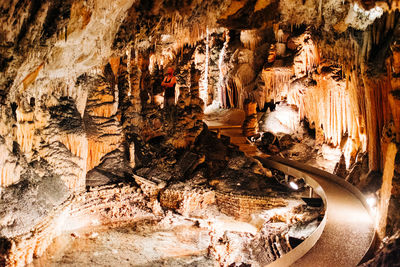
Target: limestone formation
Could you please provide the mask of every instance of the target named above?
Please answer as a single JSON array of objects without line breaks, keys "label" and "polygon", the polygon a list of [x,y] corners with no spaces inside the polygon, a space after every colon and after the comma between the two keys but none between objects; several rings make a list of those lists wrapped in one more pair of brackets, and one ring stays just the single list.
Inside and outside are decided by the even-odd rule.
[{"label": "limestone formation", "polygon": [[[376,196],[376,219],[379,236],[384,242],[370,265],[383,263],[399,251],[398,243],[400,196],[400,1],[272,0],[199,0],[183,1],[161,0],[84,0],[49,1],[3,0],[0,8],[0,266],[24,266],[43,254],[54,238],[78,228],[117,223],[126,224],[147,219],[160,226],[174,220],[181,222],[187,220],[207,233],[208,257],[222,266],[263,266],[294,249],[292,234],[308,224],[314,230],[320,222],[324,207],[312,209],[301,200],[310,188],[298,177],[289,177],[263,167],[260,162],[239,150],[253,142],[254,152],[294,159],[335,173],[356,186],[367,196]],[[173,106],[164,105],[164,89],[161,84],[168,67],[174,68],[176,98]],[[241,126],[242,135],[221,136],[221,129],[228,131]],[[300,182],[298,192],[287,186],[295,179]],[[309,233],[296,236],[300,243]],[[244,120],[237,117],[245,112]],[[234,145],[239,138],[243,144]]]}]

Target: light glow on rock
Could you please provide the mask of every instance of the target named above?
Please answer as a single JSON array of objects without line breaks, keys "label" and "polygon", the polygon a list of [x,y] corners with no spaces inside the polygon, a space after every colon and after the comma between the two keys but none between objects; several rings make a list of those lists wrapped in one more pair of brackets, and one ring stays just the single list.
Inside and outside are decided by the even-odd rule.
[{"label": "light glow on rock", "polygon": [[377,6],[369,10],[365,10],[359,6],[357,2],[355,2],[353,6],[353,10],[358,13],[362,13],[363,14],[371,20],[373,21],[374,20],[378,18],[383,15],[383,10],[381,7]]},{"label": "light glow on rock", "polygon": [[352,8],[349,9],[349,12],[345,20],[345,23],[356,29],[360,30],[364,30],[378,18],[380,18],[383,14],[383,10],[381,7],[377,6],[374,7],[369,10],[365,10],[356,3],[354,3]]},{"label": "light glow on rock", "polygon": [[299,188],[297,184],[294,182],[292,180],[289,184],[294,190],[298,190]]},{"label": "light glow on rock", "polygon": [[371,208],[374,208],[376,205],[376,198],[374,197],[368,197],[366,200],[368,204]]}]

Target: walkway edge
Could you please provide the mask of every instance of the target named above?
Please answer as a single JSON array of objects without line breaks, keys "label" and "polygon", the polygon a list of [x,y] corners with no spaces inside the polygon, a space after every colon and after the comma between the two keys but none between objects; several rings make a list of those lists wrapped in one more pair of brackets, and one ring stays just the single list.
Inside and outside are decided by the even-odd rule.
[{"label": "walkway edge", "polygon": [[[316,244],[325,228],[327,217],[325,213],[322,221],[314,232],[299,245],[295,248],[274,261],[266,266],[271,267],[275,267],[290,266],[303,256]],[[325,192],[322,188],[317,181],[316,181],[310,176],[302,171],[282,163],[268,159],[259,157],[254,157],[264,164],[272,168],[277,169],[285,173],[296,177],[300,177],[304,178],[306,183],[311,186],[316,193],[321,196],[324,203],[326,209],[328,204],[327,204]]]},{"label": "walkway edge", "polygon": [[272,161],[280,163],[284,165],[289,166],[308,173],[327,178],[332,181],[351,192],[360,200],[363,205],[367,210],[371,217],[373,217],[373,213],[364,196],[359,189],[354,186],[346,181],[342,178],[330,173],[314,167],[304,164],[300,162],[291,160],[276,156],[272,156],[268,158],[256,157],[255,158],[262,161],[266,160],[267,162]]},{"label": "walkway edge", "polygon": [[[283,158],[274,156],[268,158],[258,157],[254,157],[262,163],[272,168],[274,168],[296,177],[301,177],[305,179],[307,184],[309,184],[315,191],[315,192],[321,196],[327,209],[327,205],[328,205],[324,191],[318,183],[312,178],[308,174],[320,176],[330,180],[349,191],[358,198],[371,217],[373,217],[372,212],[363,194],[354,186],[347,182],[342,178],[327,172],[296,161],[290,160]],[[325,227],[326,221],[326,213],[324,218],[316,230],[305,240],[297,247],[272,263],[267,266],[289,266],[306,254],[315,244],[320,237]],[[369,249],[365,254],[360,263],[364,262],[373,253],[375,246],[375,242],[377,242],[377,236],[375,231],[373,237],[370,243]]]}]

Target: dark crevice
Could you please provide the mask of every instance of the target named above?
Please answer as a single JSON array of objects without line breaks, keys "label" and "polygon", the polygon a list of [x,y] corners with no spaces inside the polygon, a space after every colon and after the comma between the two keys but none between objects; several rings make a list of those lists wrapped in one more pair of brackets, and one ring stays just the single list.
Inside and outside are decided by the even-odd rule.
[{"label": "dark crevice", "polygon": [[43,25],[43,29],[41,37],[41,43],[45,43],[46,40],[53,36],[56,32],[64,27],[63,23],[59,22],[66,19],[69,19],[70,15],[71,3],[70,1],[65,1],[57,0],[59,1],[54,1],[51,5],[47,14],[47,16]]},{"label": "dark crevice", "polygon": [[29,13],[29,17],[25,20],[17,37],[17,46],[21,45],[21,43],[24,38],[28,32],[29,26],[30,28],[36,18],[36,16],[42,4],[42,1],[40,0],[32,0],[31,3]]}]

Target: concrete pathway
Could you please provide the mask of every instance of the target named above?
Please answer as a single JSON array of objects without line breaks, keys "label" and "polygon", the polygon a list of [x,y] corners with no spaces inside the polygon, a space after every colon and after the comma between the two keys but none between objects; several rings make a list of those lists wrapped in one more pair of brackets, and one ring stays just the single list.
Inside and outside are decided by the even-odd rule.
[{"label": "concrete pathway", "polygon": [[231,143],[235,144],[249,156],[255,156],[267,167],[274,167],[286,172],[307,177],[317,183],[323,196],[326,208],[324,224],[321,227],[322,233],[312,237],[316,241],[310,240],[303,245],[296,248],[270,265],[272,266],[306,266],[304,267],[321,266],[357,266],[366,254],[370,247],[375,236],[374,224],[369,212],[364,196],[357,189],[340,178],[324,171],[297,162],[275,157],[265,158],[266,155],[261,152],[242,135],[241,128],[237,126],[220,126],[209,129],[231,137]]},{"label": "concrete pathway", "polygon": [[358,198],[348,190],[331,181],[319,176],[312,176],[318,182],[325,192],[327,199],[327,207],[326,214],[327,218],[325,228],[316,244],[311,249],[307,254],[294,263],[294,266],[357,266],[369,249],[374,233],[374,228],[372,220],[367,211]]}]

